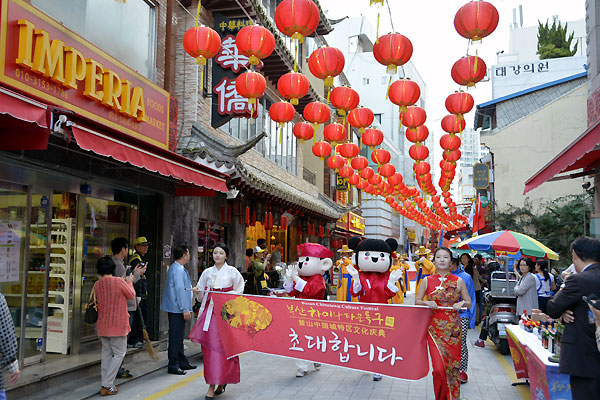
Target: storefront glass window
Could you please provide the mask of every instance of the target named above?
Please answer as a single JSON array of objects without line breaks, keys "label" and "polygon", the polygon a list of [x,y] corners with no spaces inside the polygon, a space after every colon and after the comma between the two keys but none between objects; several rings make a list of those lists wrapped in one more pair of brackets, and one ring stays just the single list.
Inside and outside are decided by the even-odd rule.
[{"label": "storefront glass window", "polygon": [[31,0],[32,4],[57,21],[127,65],[134,70],[152,80],[156,80],[156,55],[156,7],[152,2],[144,0],[129,0],[125,2],[113,1],[72,0],[67,2],[63,0]]}]

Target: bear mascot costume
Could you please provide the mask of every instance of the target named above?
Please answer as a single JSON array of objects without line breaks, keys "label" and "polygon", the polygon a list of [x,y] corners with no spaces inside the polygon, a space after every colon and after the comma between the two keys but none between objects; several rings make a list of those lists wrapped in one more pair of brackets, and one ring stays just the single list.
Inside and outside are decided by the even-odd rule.
[{"label": "bear mascot costume", "polygon": [[[323,274],[332,267],[333,252],[329,249],[319,244],[313,243],[304,243],[297,246],[298,260],[297,266],[288,268],[284,282],[284,288],[289,296],[305,299],[323,300],[326,290],[326,286]],[[309,362],[302,360],[296,360],[297,373],[295,377],[303,377],[308,371]],[[314,369],[319,370],[320,364],[314,362]]]}]

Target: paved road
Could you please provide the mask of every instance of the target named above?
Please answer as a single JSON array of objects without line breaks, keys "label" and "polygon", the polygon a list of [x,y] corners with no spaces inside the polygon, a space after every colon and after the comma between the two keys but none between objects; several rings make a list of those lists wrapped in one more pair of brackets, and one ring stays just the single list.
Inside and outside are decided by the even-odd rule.
[{"label": "paved road", "polygon": [[[343,400],[373,400],[434,399],[431,374],[427,377],[417,381],[410,381],[385,377],[379,382],[372,382],[372,374],[325,365],[318,372],[314,371],[302,378],[296,378],[294,360],[256,353],[249,353],[240,357],[242,379],[240,384],[228,386],[225,394],[217,397],[221,400],[234,399],[255,400],[285,399],[312,400],[338,399]],[[469,382],[462,386],[461,398],[474,400],[487,399],[502,400],[529,399],[528,386],[512,387],[511,383],[515,378],[510,356],[502,357],[489,340],[485,349],[473,347],[472,343],[476,340],[478,332],[472,329],[469,333]],[[202,362],[200,357],[192,360],[198,364],[198,369],[182,377],[169,375],[163,369],[120,386],[118,398],[124,399],[165,400],[171,399],[184,400],[203,400],[207,387],[203,379]],[[93,399],[100,399],[99,395]]]}]

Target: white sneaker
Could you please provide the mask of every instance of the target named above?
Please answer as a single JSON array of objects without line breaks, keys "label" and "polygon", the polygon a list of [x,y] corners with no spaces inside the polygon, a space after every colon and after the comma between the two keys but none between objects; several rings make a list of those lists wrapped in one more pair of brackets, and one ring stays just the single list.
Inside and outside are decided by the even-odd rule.
[{"label": "white sneaker", "polygon": [[306,375],[307,371],[306,371],[299,369],[298,368],[296,375],[296,377],[304,377]]},{"label": "white sneaker", "polygon": [[319,363],[314,363],[314,367],[316,371],[319,371],[321,366],[321,364]]}]

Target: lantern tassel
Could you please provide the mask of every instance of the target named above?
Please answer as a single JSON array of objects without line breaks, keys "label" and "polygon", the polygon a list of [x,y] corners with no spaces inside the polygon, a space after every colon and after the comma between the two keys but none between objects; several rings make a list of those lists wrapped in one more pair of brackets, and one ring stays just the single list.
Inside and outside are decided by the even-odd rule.
[{"label": "lantern tassel", "polygon": [[297,72],[297,66],[298,48],[298,42],[296,39],[294,42],[295,46],[294,63],[294,72]]},{"label": "lantern tassel", "polygon": [[388,86],[386,92],[386,101],[389,97],[389,91],[391,86],[392,80],[392,76],[390,76],[389,79]]},{"label": "lantern tassel", "polygon": [[329,105],[330,99],[331,88],[327,88],[327,103],[325,104]]},{"label": "lantern tassel", "polygon": [[279,123],[280,129],[280,133],[279,144],[283,143],[282,142],[283,132],[283,125],[284,125],[283,123]]},{"label": "lantern tassel", "polygon": [[197,28],[198,27],[199,17],[201,9],[201,0],[198,0],[197,13],[196,12],[195,28]]},{"label": "lantern tassel", "polygon": [[379,28],[380,16],[380,12],[378,12],[377,20],[376,35],[376,44],[380,43],[379,42]]},{"label": "lantern tassel", "polygon": [[474,73],[477,73],[478,56],[478,50],[476,50],[476,54],[474,64]]}]

